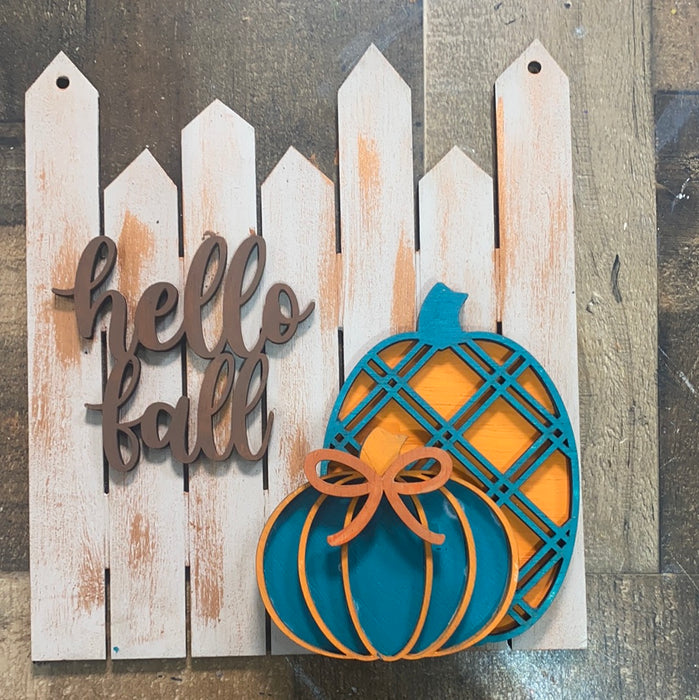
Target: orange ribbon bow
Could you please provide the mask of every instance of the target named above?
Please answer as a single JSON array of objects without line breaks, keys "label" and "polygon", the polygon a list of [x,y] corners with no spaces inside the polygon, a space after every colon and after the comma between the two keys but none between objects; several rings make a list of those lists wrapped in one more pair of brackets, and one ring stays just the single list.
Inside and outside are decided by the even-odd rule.
[{"label": "orange ribbon bow", "polygon": [[[448,453],[438,448],[430,447],[420,447],[399,455],[384,469],[378,471],[360,458],[345,452],[333,449],[318,449],[305,456],[303,468],[307,479],[317,491],[332,496],[353,498],[366,495],[367,499],[360,511],[346,527],[326,539],[331,546],[343,545],[358,535],[370,521],[377,509],[384,495],[401,521],[415,534],[431,544],[440,545],[446,540],[444,535],[430,531],[407,508],[399,496],[411,496],[438,490],[449,480],[452,470],[452,460]],[[347,467],[364,477],[365,481],[356,484],[336,483],[327,480],[316,473],[316,465],[322,461],[331,461]],[[412,472],[423,477],[418,481],[397,481],[398,474],[409,465],[425,459],[435,459],[439,466],[437,473],[418,471]]]}]

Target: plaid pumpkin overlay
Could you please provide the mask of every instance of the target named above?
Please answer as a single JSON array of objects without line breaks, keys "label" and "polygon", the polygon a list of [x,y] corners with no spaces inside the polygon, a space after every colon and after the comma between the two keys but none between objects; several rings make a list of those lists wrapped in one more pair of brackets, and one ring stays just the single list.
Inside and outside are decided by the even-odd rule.
[{"label": "plaid pumpkin overlay", "polygon": [[[429,295],[421,312],[417,332],[397,335],[379,343],[362,358],[344,385],[333,410],[326,430],[325,446],[357,455],[367,434],[377,426],[411,435],[414,444],[440,448],[451,454],[455,469],[476,485],[501,508],[517,534],[520,557],[520,569],[516,593],[507,614],[484,642],[505,640],[529,628],[542,615],[559,590],[572,554],[578,517],[579,490],[578,459],[572,427],[561,398],[548,375],[534,357],[514,341],[494,333],[461,331],[457,323],[449,332],[434,335],[434,329],[447,326],[423,321]],[[493,451],[480,436],[495,429],[518,436],[515,453],[504,456]],[[454,395],[442,406],[429,391],[429,377],[446,369],[450,373],[447,392]],[[553,515],[548,501],[540,498],[540,494],[552,489],[560,502]],[[437,285],[459,299],[459,308],[465,297]]]}]

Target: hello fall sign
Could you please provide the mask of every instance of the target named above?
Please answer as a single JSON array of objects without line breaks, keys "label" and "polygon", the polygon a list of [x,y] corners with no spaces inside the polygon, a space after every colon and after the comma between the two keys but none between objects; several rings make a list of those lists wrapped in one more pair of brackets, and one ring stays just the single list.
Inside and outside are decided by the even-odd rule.
[{"label": "hello fall sign", "polygon": [[[28,90],[26,99],[29,451],[33,660],[184,657],[189,628],[193,657],[298,652],[302,650],[267,621],[255,574],[255,550],[266,522],[279,503],[304,482],[304,458],[327,443],[326,428],[343,381],[380,339],[416,330],[418,308],[435,281],[470,294],[460,322],[463,329],[503,333],[532,352],[554,382],[577,435],[578,417],[570,130],[567,78],[536,41],[496,81],[499,223],[496,241],[492,179],[457,149],[452,149],[419,183],[419,248],[416,252],[410,90],[374,46],[363,56],[338,92],[339,202],[332,182],[292,147],[262,184],[259,232],[253,128],[217,100],[182,130],[181,235],[178,189],[146,150],[103,191],[103,221],[100,212],[97,90],[61,53]],[[566,577],[557,565],[561,540],[536,519],[539,559],[520,547],[514,593],[520,608],[511,611],[527,630],[512,640],[515,648],[563,648],[585,645],[584,570],[579,527]],[[554,561],[550,581],[533,586],[536,561]],[[561,523],[577,511],[577,491],[572,490]],[[552,605],[547,597],[554,580],[559,593]]]},{"label": "hello fall sign", "polygon": [[[57,296],[73,298],[78,331],[82,339],[91,339],[100,316],[110,309],[107,337],[112,364],[105,383],[102,403],[88,405],[102,414],[102,444],[109,467],[124,472],[135,468],[140,456],[140,441],[149,448],[170,448],[174,459],[184,464],[195,462],[201,454],[212,461],[225,461],[235,451],[247,460],[257,461],[266,452],[273,423],[273,413],[268,414],[260,447],[250,447],[246,422],[249,416],[260,407],[269,372],[269,358],[264,352],[265,343],[284,344],[292,338],[299,324],[312,313],[313,301],[302,312],[294,291],[286,284],[276,283],[268,290],[263,307],[260,335],[250,348],[246,345],[241,326],[243,307],[254,295],[261,279],[266,259],[266,243],[261,237],[253,235],[244,240],[232,257],[230,268],[226,273],[227,244],[224,238],[210,233],[194,254],[184,285],[182,323],[165,339],[158,334],[158,322],[175,313],[179,300],[178,288],[168,282],[157,282],[146,289],[136,305],[130,340],[127,344],[128,305],[125,297],[117,290],[98,291],[112,271],[117,260],[117,247],[112,239],[102,236],[92,239],[83,251],[77,268],[74,288],[53,290]],[[175,406],[162,402],[153,402],[136,420],[122,421],[120,411],[138,388],[141,371],[140,350],[164,354],[183,343],[199,357],[210,361],[203,375],[197,403],[196,438],[188,441],[190,402],[187,396],[180,397]],[[210,348],[204,336],[202,313],[221,289],[221,335]],[[230,401],[228,438],[222,449],[215,444],[215,424],[217,416]],[[252,279],[246,285],[244,272],[251,268]],[[259,380],[253,388],[256,373]],[[236,372],[236,356],[240,366]]]}]

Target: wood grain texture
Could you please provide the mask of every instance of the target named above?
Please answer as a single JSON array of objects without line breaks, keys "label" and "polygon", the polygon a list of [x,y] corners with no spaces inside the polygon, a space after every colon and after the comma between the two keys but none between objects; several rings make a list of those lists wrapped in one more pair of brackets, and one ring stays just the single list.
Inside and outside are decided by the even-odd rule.
[{"label": "wood grain texture", "polygon": [[122,661],[58,662],[31,663],[29,656],[29,621],[30,615],[29,576],[26,572],[11,574],[3,571],[0,575],[0,609],[4,612],[0,618],[0,695],[4,698],[27,698],[46,699],[60,697],[91,698],[238,698],[251,696],[289,698],[294,696],[294,677],[287,659],[264,657],[227,659]]},{"label": "wood grain texture", "polygon": [[[105,613],[104,584],[105,522],[101,437],[98,421],[89,416],[84,403],[98,401],[101,394],[101,356],[98,344],[79,340],[71,301],[54,297],[52,287],[72,289],[77,261],[84,245],[100,232],[99,219],[97,105],[97,92],[63,53],[58,55],[27,92],[26,100],[28,385],[30,541],[33,597],[32,626],[32,656],[33,660],[84,658],[105,658],[104,627]],[[59,76],[69,79],[69,86],[62,90],[56,83]]]},{"label": "wood grain texture", "polygon": [[[29,454],[30,558],[33,591],[32,632],[32,658],[36,660],[69,658],[104,659],[104,584],[105,506],[102,482],[102,449],[98,424],[88,416],[84,403],[98,400],[101,390],[101,358],[99,347],[80,340],[74,319],[72,302],[55,299],[51,287],[71,288],[79,255],[87,241],[99,233],[97,122],[97,92],[64,54],[59,54],[26,93],[27,173],[27,308],[29,397]],[[68,77],[70,85],[63,91],[56,83],[58,77]]]},{"label": "wood grain texture", "polygon": [[[139,463],[129,472],[110,471],[109,512],[109,538],[111,653],[114,659],[185,657],[185,507],[182,465],[174,461],[169,450],[152,450],[142,447]],[[163,281],[182,288],[178,245],[178,220],[177,189],[147,149],[104,191],[104,232],[117,243],[118,257],[110,285],[126,297],[129,318],[133,321],[139,298],[149,285]],[[153,401],[163,401],[174,406],[182,393],[181,352],[176,348],[170,351],[158,353],[139,351],[141,371],[137,389],[123,410],[122,420],[138,420]],[[167,338],[179,325],[173,315],[160,332]],[[127,328],[127,343],[131,341],[132,328]]]},{"label": "wood grain texture", "polygon": [[64,51],[80,65],[81,50],[84,46],[89,1],[85,0],[57,0],[48,4],[40,3],[4,2],[0,7],[0,31],[3,37],[3,49],[0,60],[0,87],[3,97],[0,107],[0,121],[21,123],[24,118],[24,93],[27,88],[60,51]]},{"label": "wood grain texture", "polygon": [[[266,351],[271,363],[267,389],[267,406],[274,414],[274,424],[268,452],[268,490],[266,495],[265,520],[284,498],[304,482],[303,461],[308,452],[323,446],[325,426],[339,387],[339,351],[338,347],[340,262],[335,250],[335,207],[334,184],[292,147],[262,185],[262,231],[268,246],[269,256],[262,284],[263,288],[282,281],[290,285],[297,296],[302,310],[311,300],[316,304],[313,313],[287,344],[279,346],[267,343]],[[273,654],[305,653],[303,649],[292,643],[272,624],[271,649]],[[312,254],[299,254],[302,249]]]},{"label": "wood grain texture", "polygon": [[696,495],[699,491],[697,420],[699,401],[699,287],[696,282],[699,265],[699,100],[699,94],[660,93],[655,100],[657,160],[658,254],[659,409],[661,560],[662,571],[699,574],[699,509]]},{"label": "wood grain texture", "polygon": [[[265,654],[264,612],[257,590],[253,565],[256,543],[264,521],[262,462],[248,463],[235,453],[228,461],[215,463],[202,458],[190,470],[189,497],[190,566],[192,586],[191,613],[192,656],[220,656],[244,654]],[[222,236],[227,240],[229,259],[242,240],[257,232],[257,213],[254,129],[222,102],[215,101],[182,131],[182,141],[184,265],[187,269],[207,230]],[[195,412],[206,362],[187,350],[187,392]],[[248,347],[252,346],[260,327],[260,292],[244,307],[242,321],[243,335]],[[220,335],[222,307],[215,299],[205,312],[205,336],[208,342]],[[250,417],[249,434],[261,436],[261,418],[258,410]],[[223,420],[218,433],[223,445],[231,427]],[[253,436],[253,450],[258,445]]]},{"label": "wood grain texture", "polygon": [[575,232],[583,500],[586,523],[586,565],[588,571],[658,571],[658,513],[656,369],[656,274],[652,131],[649,64],[650,4],[646,1],[626,4],[505,2],[486,5],[438,0],[425,2],[426,165],[431,166],[455,144],[488,172],[493,172],[492,87],[498,75],[537,36],[570,79]]},{"label": "wood grain texture", "polygon": [[435,283],[442,282],[456,291],[466,292],[469,296],[460,318],[462,327],[467,331],[478,330],[496,331],[497,305],[495,260],[495,223],[492,178],[471,161],[461,150],[454,147],[419,182],[419,224],[420,250],[418,258],[421,302]]},{"label": "wood grain texture", "polygon": [[652,71],[653,90],[699,90],[699,53],[696,48],[699,43],[699,5],[693,0],[653,0],[652,5],[653,50]]},{"label": "wood grain texture", "polygon": [[[0,306],[0,347],[3,357],[3,364],[8,374],[26,378],[27,366],[26,310],[27,302],[26,271],[26,247],[25,230],[23,226],[0,227],[0,297],[4,301]],[[13,506],[23,506],[25,516],[28,499],[26,422],[27,395],[26,388],[24,392],[4,391],[0,411],[0,432],[3,436],[3,471],[5,478],[0,497],[2,512],[8,515]],[[0,534],[0,553],[5,546],[10,546],[19,555],[27,537],[18,537],[20,541],[12,545],[13,536],[19,535],[19,531],[5,529]],[[7,558],[0,554],[0,570],[18,569],[18,562],[11,565],[12,557]],[[20,555],[26,564],[27,555]]]},{"label": "wood grain texture", "polygon": [[[327,176],[333,175],[336,165],[337,139],[333,129],[326,128],[336,120],[336,88],[373,41],[411,83],[416,127],[422,123],[421,4],[412,0],[390,0],[369,4],[361,0],[348,0],[341,3],[298,0],[289,5],[275,6],[256,0],[240,0],[234,3],[217,0],[204,5],[186,0],[171,0],[164,11],[162,0],[142,0],[137,4],[119,1],[107,4],[90,3],[85,24],[86,38],[81,47],[94,82],[114,88],[103,91],[102,137],[104,148],[104,182],[108,182],[147,145],[175,182],[180,182],[178,131],[216,98],[229,105],[257,129],[258,183],[263,181],[291,144],[316,163]],[[421,148],[415,157],[421,159]]]},{"label": "wood grain texture", "polygon": [[416,292],[414,240],[414,211],[411,108],[409,87],[373,45],[366,52],[338,92],[338,122],[341,242],[343,275],[342,316],[345,376],[349,373],[366,351],[384,337],[414,329],[416,320]]},{"label": "wood grain texture", "polygon": [[55,698],[63,695],[78,697],[244,697],[253,696],[310,699],[341,697],[437,697],[452,700],[515,697],[577,699],[582,698],[693,698],[699,681],[695,655],[699,622],[696,580],[683,575],[589,575],[590,645],[586,651],[510,652],[489,653],[477,649],[441,659],[390,663],[342,662],[315,656],[174,661],[126,662],[122,664],[86,662],[31,664],[29,660],[29,584],[26,572],[0,575],[0,609],[7,611],[0,621],[0,693],[5,697]]},{"label": "wood grain texture", "polygon": [[24,205],[24,163],[25,159],[24,140],[24,130],[22,124],[11,123],[0,125],[0,172],[4,173],[0,181],[0,225],[11,225],[24,223],[25,210]]},{"label": "wood grain texture", "polygon": [[[569,90],[567,77],[539,42],[535,41],[498,79],[495,83],[500,257],[501,313],[503,334],[521,344],[540,362],[555,384],[566,407],[578,446],[580,441],[579,414],[575,274]],[[584,648],[586,644],[586,624],[584,562],[582,521],[579,517],[575,549],[568,574],[552,605],[538,624],[513,640],[513,648]]]},{"label": "wood grain texture", "polygon": [[590,645],[586,651],[501,652],[496,654],[472,650],[454,656],[406,663],[359,665],[357,661],[331,665],[314,656],[292,660],[296,677],[298,697],[311,699],[331,695],[339,689],[357,688],[357,695],[404,697],[415,697],[417,688],[425,688],[430,697],[479,700],[494,697],[560,698],[574,700],[582,698],[671,697],[693,697],[698,676],[694,655],[697,635],[696,588],[692,580],[684,576],[638,575],[588,575],[589,606],[594,620],[590,628]]}]

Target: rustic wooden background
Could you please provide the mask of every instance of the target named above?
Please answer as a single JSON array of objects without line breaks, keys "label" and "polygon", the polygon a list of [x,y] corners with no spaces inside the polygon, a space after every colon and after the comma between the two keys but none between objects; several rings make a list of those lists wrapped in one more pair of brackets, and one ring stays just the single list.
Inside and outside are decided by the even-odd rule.
[{"label": "rustic wooden background", "polygon": [[[699,442],[696,423],[699,385],[699,153],[699,61],[696,56],[699,10],[695,0],[504,0],[346,1],[182,0],[96,3],[92,0],[5,0],[0,8],[0,332],[4,354],[0,378],[4,484],[0,490],[0,696],[21,697],[329,697],[694,697],[698,689],[699,569],[698,553]],[[309,657],[226,659],[167,662],[30,663],[29,659],[26,368],[23,93],[57,52],[63,49],[100,91],[102,186],[108,184],[147,145],[175,183],[179,183],[179,129],[217,97],[256,127],[260,181],[291,144],[335,178],[335,92],[370,42],[377,44],[413,89],[416,173],[420,175],[456,143],[486,171],[493,173],[491,107],[494,78],[537,36],[571,78],[581,396],[583,502],[586,537],[589,649],[571,652],[468,652],[444,659],[368,666]]]}]

